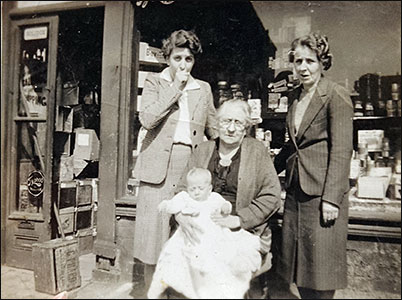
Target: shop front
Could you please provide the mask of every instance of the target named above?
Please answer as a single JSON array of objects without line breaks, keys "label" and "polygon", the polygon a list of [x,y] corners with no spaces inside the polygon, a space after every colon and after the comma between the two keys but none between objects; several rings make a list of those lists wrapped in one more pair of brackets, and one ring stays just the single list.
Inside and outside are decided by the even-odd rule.
[{"label": "shop front", "polygon": [[[328,35],[340,35],[327,23],[325,7],[315,7],[315,16],[310,6],[292,2],[286,7],[281,2],[219,1],[215,3],[199,1],[14,1],[2,3],[3,30],[2,77],[2,195],[2,264],[23,268],[32,269],[32,245],[58,238],[77,239],[80,253],[93,252],[96,256],[96,268],[93,272],[94,280],[129,281],[143,274],[143,264],[133,259],[133,250],[138,182],[131,174],[140,148],[142,131],[138,116],[144,80],[148,72],[161,72],[167,65],[160,52],[161,40],[177,29],[195,30],[202,43],[203,50],[193,69],[193,76],[211,83],[216,107],[227,97],[242,97],[256,106],[255,125],[250,134],[262,140],[274,158],[286,138],[285,123],[288,105],[293,101],[286,96],[294,83],[291,68],[285,59],[289,42],[298,34],[320,27],[329,30]],[[328,75],[343,78],[341,83],[350,90],[355,107],[354,128],[354,146],[356,153],[352,162],[349,230],[348,253],[349,275],[352,288],[379,289],[382,281],[400,275],[400,240],[401,236],[400,191],[400,75],[394,71],[372,70],[368,64],[360,64],[357,72],[345,73],[350,80],[357,82],[353,90],[339,72]],[[280,242],[282,210],[271,221],[274,229],[274,265]],[[366,181],[371,177],[389,177],[386,188],[369,191]],[[360,169],[365,154],[365,163],[370,160],[386,174]],[[388,115],[385,107],[380,110],[381,101],[392,100],[395,110]],[[347,10],[352,10],[348,3],[340,5],[333,17],[334,21]],[[400,293],[397,282],[386,286],[392,293]],[[374,111],[365,110],[366,102],[371,102]],[[370,72],[382,72],[383,76],[365,75]],[[375,256],[382,265],[373,264]],[[367,277],[370,272],[383,274]],[[343,61],[340,54],[335,60]],[[367,148],[361,149],[364,140]],[[399,191],[397,178],[399,169]]]},{"label": "shop front", "polygon": [[[128,133],[132,53],[133,7],[130,2],[107,3],[102,1],[82,2],[78,1],[26,2],[13,1],[2,4],[4,45],[2,55],[3,66],[2,73],[2,171],[2,205],[2,263],[16,267],[32,269],[32,245],[57,238],[77,239],[81,254],[93,251],[95,241],[106,231],[98,220],[104,218],[114,219],[114,207],[107,216],[102,215],[102,203],[108,205],[123,193],[121,175],[128,173],[121,170],[128,167],[124,163],[118,165],[117,161],[128,161],[122,156],[123,148],[117,144],[117,134],[121,137]],[[105,185],[99,183],[103,177]]]}]

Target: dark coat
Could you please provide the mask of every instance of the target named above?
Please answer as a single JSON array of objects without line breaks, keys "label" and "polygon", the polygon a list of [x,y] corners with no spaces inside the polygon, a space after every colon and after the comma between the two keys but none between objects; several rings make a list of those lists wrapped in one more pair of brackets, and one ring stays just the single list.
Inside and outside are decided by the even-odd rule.
[{"label": "dark coat", "polygon": [[[295,135],[294,116],[297,100],[291,105],[287,118],[287,127],[290,139],[285,144],[281,151],[275,159],[275,166],[278,173],[286,168],[286,186],[287,195],[285,203],[284,218],[282,233],[282,251],[277,272],[289,282],[296,280],[297,286],[321,290],[328,290],[345,288],[347,284],[346,246],[348,222],[348,200],[350,161],[353,148],[353,106],[346,89],[322,77],[305,113],[297,135]],[[339,207],[339,217],[332,226],[326,226],[322,221],[321,205],[322,199]]]}]

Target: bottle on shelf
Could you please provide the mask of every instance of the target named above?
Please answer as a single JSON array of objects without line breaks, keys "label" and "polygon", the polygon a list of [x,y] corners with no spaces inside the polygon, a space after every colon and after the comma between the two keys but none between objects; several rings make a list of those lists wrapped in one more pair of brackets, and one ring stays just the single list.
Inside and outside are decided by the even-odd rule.
[{"label": "bottle on shelf", "polygon": [[382,147],[382,156],[384,164],[385,167],[389,166],[390,148],[389,139],[385,137],[383,138]]},{"label": "bottle on shelf", "polygon": [[42,53],[40,49],[38,48],[36,52],[36,59],[40,61],[42,60]]},{"label": "bottle on shelf", "polygon": [[234,85],[233,83],[230,87],[232,94],[233,99],[243,99],[244,97],[243,93],[241,91],[241,85],[236,83]]},{"label": "bottle on shelf", "polygon": [[353,153],[350,165],[350,170],[349,179],[351,180],[351,184],[353,187],[356,183],[356,179],[357,180],[360,173],[360,160],[356,151],[353,151]]},{"label": "bottle on shelf", "polygon": [[364,115],[367,116],[374,116],[374,109],[373,105],[371,101],[367,101],[365,105],[365,107],[364,111],[365,111]]},{"label": "bottle on shelf", "polygon": [[394,115],[397,116],[395,115],[401,116],[401,100],[400,89],[400,85],[397,83],[392,83],[391,89],[392,93],[393,108],[395,112]]},{"label": "bottle on shelf", "polygon": [[378,116],[385,116],[387,115],[386,110],[386,104],[384,98],[383,100],[382,89],[381,78],[381,74],[379,74],[378,79],[378,97],[377,106],[375,114]]},{"label": "bottle on shelf", "polygon": [[265,136],[264,133],[264,128],[256,128],[255,131],[255,137],[257,140],[264,141]]},{"label": "bottle on shelf", "polygon": [[365,102],[364,111],[364,115],[367,116],[374,116],[374,108],[372,103],[371,90],[370,83],[371,85],[371,79],[370,81],[371,76],[367,76],[367,83],[366,87],[367,91]]},{"label": "bottle on shelf", "polygon": [[358,143],[358,158],[360,162],[359,177],[364,176],[367,174],[367,167],[368,149],[368,145],[366,141],[365,141]]},{"label": "bottle on shelf", "polygon": [[231,92],[230,92],[228,83],[229,82],[221,80],[223,81],[218,81],[217,86],[218,84],[218,99],[219,105],[220,105],[227,100],[228,100],[231,98],[232,98]]},{"label": "bottle on shelf", "polygon": [[390,100],[387,100],[386,105],[387,116],[390,117],[395,117],[396,115],[396,109],[394,103],[395,102],[391,99],[388,99]]},{"label": "bottle on shelf", "polygon": [[45,62],[46,62],[46,49],[45,47],[42,51],[41,55],[42,57],[42,61]]}]

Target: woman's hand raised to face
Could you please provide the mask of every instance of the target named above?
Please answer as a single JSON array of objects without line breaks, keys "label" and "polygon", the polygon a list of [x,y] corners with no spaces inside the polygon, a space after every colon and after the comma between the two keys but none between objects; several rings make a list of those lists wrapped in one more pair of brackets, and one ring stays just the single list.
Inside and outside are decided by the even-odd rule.
[{"label": "woman's hand raised to face", "polygon": [[171,76],[174,80],[174,84],[179,90],[183,90],[189,78],[190,74],[195,62],[194,56],[188,48],[174,47],[168,59],[169,69]]},{"label": "woman's hand raised to face", "polygon": [[179,90],[183,90],[186,85],[190,75],[190,73],[185,71],[180,71],[178,70],[175,75],[174,84]]}]

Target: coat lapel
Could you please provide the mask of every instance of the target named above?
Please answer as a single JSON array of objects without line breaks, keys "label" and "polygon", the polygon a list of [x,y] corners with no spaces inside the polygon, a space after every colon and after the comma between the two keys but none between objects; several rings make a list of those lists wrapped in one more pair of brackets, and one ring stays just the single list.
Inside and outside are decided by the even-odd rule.
[{"label": "coat lapel", "polygon": [[294,144],[296,144],[295,129],[294,122],[294,118],[296,106],[298,102],[299,97],[301,93],[301,89],[300,87],[290,92],[293,93],[288,97],[294,99],[289,109],[289,112],[287,118],[287,126],[289,130],[288,134],[289,134],[290,139],[292,140]]},{"label": "coat lapel", "polygon": [[296,98],[290,108],[287,119],[287,123],[289,130],[288,134],[289,134],[290,139],[296,144],[295,130],[294,121],[293,122],[294,118],[295,110],[298,100]]},{"label": "coat lapel", "polygon": [[326,94],[328,83],[327,79],[322,78],[318,84],[317,88],[310,103],[309,104],[304,115],[297,134],[297,139],[300,139],[303,135],[314,119],[315,117],[327,100]]},{"label": "coat lapel", "polygon": [[195,111],[200,104],[201,89],[200,88],[198,89],[187,90],[188,96],[188,105],[190,120],[193,119]]}]

